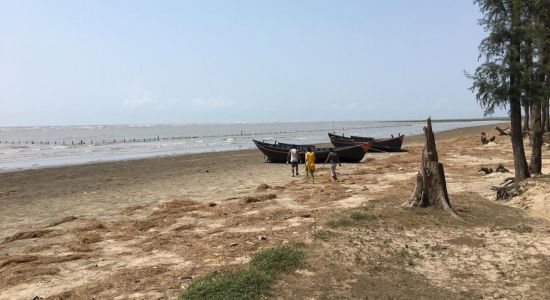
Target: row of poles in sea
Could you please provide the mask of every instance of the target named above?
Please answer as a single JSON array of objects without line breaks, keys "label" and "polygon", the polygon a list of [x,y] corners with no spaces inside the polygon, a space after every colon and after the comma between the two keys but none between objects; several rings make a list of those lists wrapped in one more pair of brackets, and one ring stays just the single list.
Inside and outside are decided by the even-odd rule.
[{"label": "row of poles in sea", "polygon": [[89,140],[91,141],[84,140],[76,141],[39,141],[32,140],[16,141],[0,140],[0,144],[23,145],[94,145],[107,144],[126,143],[147,142],[164,141],[180,139],[192,139],[198,137],[169,137],[171,138],[163,137],[158,137],[154,138],[145,138],[123,139],[104,140],[98,141]]},{"label": "row of poles in sea", "polygon": [[[60,141],[56,141],[16,140],[0,140],[0,144],[17,145],[71,145],[75,146],[82,145],[99,145],[106,144],[148,142],[155,142],[175,140],[195,139],[204,138],[227,138],[243,136],[277,135],[282,134],[290,134],[314,132],[321,132],[326,131],[326,132],[338,130],[353,130],[369,128],[377,128],[370,126],[361,126],[357,127],[340,128],[324,129],[314,129],[290,131],[271,132],[245,133],[242,131],[237,134],[215,135],[193,136],[167,137],[141,138],[118,139],[88,140],[81,139],[68,141],[64,140]],[[396,127],[390,125],[385,127]],[[403,126],[402,124],[397,126]]]}]

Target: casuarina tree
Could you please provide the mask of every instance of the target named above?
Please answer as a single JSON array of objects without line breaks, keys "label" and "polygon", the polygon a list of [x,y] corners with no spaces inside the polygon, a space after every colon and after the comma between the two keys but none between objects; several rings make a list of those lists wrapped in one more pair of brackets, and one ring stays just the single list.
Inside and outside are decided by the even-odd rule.
[{"label": "casuarina tree", "polygon": [[525,0],[475,0],[474,3],[478,4],[483,15],[479,22],[488,33],[487,37],[483,39],[479,47],[480,57],[484,57],[484,62],[478,67],[473,75],[467,74],[473,81],[471,89],[476,92],[477,101],[484,109],[486,115],[493,113],[496,108],[509,108],[511,124],[511,136],[514,159],[515,181],[518,182],[530,176],[524,150],[521,113],[522,107],[522,91],[523,69],[521,58],[522,45],[525,35],[525,29],[522,25],[522,18],[525,8]]},{"label": "casuarina tree", "polygon": [[548,120],[546,114],[549,94],[548,91],[548,67],[550,51],[550,19],[550,0],[523,0],[524,8],[522,12],[522,25],[524,34],[522,46],[522,55],[523,77],[522,94],[525,102],[529,104],[531,115],[530,132],[532,152],[529,169],[532,174],[540,174],[542,169],[542,151],[544,124]]}]

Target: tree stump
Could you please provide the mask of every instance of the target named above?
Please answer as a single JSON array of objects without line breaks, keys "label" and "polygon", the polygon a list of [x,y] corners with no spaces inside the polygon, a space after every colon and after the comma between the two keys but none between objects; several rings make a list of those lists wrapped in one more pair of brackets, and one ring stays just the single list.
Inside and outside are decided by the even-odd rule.
[{"label": "tree stump", "polygon": [[434,135],[432,129],[431,118],[427,118],[427,126],[423,128],[425,137],[425,144],[422,152],[421,163],[421,169],[417,175],[416,181],[416,185],[410,200],[406,203],[410,208],[415,207],[425,207],[434,206],[443,210],[458,218],[449,200],[447,189],[443,165],[438,160],[438,155],[436,147]]}]

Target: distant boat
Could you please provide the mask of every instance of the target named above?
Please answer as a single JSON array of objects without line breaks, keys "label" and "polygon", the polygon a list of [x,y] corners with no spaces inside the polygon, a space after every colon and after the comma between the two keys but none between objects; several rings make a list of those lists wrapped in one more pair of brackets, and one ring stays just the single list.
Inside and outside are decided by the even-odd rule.
[{"label": "distant boat", "polygon": [[361,144],[369,142],[374,142],[373,146],[369,148],[369,152],[397,152],[401,151],[402,144],[404,139],[404,135],[399,135],[398,137],[394,137],[386,139],[377,139],[370,137],[351,136],[349,137],[328,133],[329,138],[332,144],[336,147],[343,147]]},{"label": "distant boat", "polygon": [[[305,153],[308,148],[312,148],[315,154],[317,163],[323,163],[325,162],[331,148],[320,148],[310,145],[298,145],[283,143],[276,143],[274,144],[262,142],[254,139],[253,141],[260,151],[267,157],[267,161],[273,163],[286,163],[289,150],[294,146],[296,147],[303,162],[305,161]],[[345,162],[356,163],[361,161],[366,153],[373,144],[374,143],[365,143],[343,147],[338,147],[332,148],[338,155],[340,161]]]}]

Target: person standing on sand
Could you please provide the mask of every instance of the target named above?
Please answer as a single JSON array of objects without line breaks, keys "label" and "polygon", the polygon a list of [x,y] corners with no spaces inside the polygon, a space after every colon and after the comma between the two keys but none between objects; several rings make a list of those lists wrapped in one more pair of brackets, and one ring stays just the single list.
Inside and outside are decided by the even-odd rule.
[{"label": "person standing on sand", "polygon": [[309,175],[311,175],[312,181],[314,183],[315,163],[315,154],[310,146],[307,150],[307,152],[305,154],[305,160],[306,176],[309,180]]},{"label": "person standing on sand", "polygon": [[332,148],[329,151],[329,153],[326,160],[323,165],[327,163],[327,161],[330,165],[330,172],[331,178],[337,181],[336,168],[336,164],[338,164],[341,168],[341,164],[337,155]]},{"label": "person standing on sand", "polygon": [[298,176],[299,174],[298,168],[298,164],[301,163],[301,159],[299,155],[298,151],[294,145],[293,145],[290,150],[287,156],[287,164],[289,163],[291,164],[292,172],[292,177]]}]

